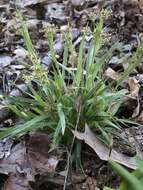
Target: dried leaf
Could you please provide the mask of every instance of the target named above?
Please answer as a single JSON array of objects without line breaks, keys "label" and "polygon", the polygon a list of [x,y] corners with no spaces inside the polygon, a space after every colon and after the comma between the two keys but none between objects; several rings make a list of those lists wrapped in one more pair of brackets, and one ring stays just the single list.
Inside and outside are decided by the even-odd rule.
[{"label": "dried leaf", "polygon": [[110,158],[115,161],[130,168],[135,169],[137,168],[137,165],[134,159],[134,157],[130,157],[123,154],[116,152],[113,148],[110,155],[110,150],[102,141],[97,138],[87,125],[86,125],[84,134],[76,131],[72,131],[76,138],[78,138],[80,140],[84,140],[86,144],[87,144],[94,150],[101,160],[105,160],[106,161]]},{"label": "dried leaf", "polygon": [[136,98],[138,97],[139,93],[140,86],[137,79],[135,77],[131,77],[130,79],[129,77],[128,83],[130,91],[130,93],[131,97]]},{"label": "dried leaf", "polygon": [[[5,157],[4,158],[0,160],[0,173],[7,174],[11,173],[10,177],[9,177],[7,183],[6,181],[4,190],[9,190],[11,186],[11,190],[15,189],[22,190],[29,190],[28,183],[30,181],[34,181],[34,175],[38,173],[38,172],[43,173],[41,172],[46,173],[55,172],[56,167],[59,161],[59,159],[51,153],[49,153],[49,145],[50,143],[49,138],[47,134],[39,133],[32,133],[29,137],[25,139],[25,146],[22,142],[15,145],[11,150],[9,156]],[[25,174],[24,176],[22,175]]]},{"label": "dried leaf", "polygon": [[120,76],[119,75],[118,73],[113,70],[113,69],[109,67],[105,72],[105,76],[106,76],[114,80],[118,80]]},{"label": "dried leaf", "polygon": [[31,134],[28,141],[27,140],[27,145],[28,159],[30,162],[30,164],[33,169],[37,169],[41,171],[51,172],[55,172],[56,167],[59,161],[59,159],[55,156],[50,154],[49,151],[50,147],[50,143],[49,136],[47,134],[41,133],[35,133]]},{"label": "dried leaf", "polygon": [[138,0],[139,6],[142,11],[143,9],[143,0]]},{"label": "dried leaf", "polygon": [[79,183],[76,185],[75,185],[77,190],[85,189],[86,190],[86,189],[95,190],[100,190],[97,186],[97,180],[96,182],[95,178],[91,177],[87,177],[86,181],[85,179],[83,183]]},{"label": "dried leaf", "polygon": [[29,185],[28,180],[25,176],[22,176],[14,174],[10,174],[10,176],[7,180],[4,185],[3,190],[32,190]]},{"label": "dried leaf", "polygon": [[108,113],[112,114],[110,115],[115,115],[120,107],[121,106],[121,102],[114,102],[109,106],[108,111]]},{"label": "dried leaf", "polygon": [[69,58],[69,65],[70,65],[74,68],[76,66],[77,60],[77,54],[75,50],[73,50],[70,55]]},{"label": "dried leaf", "polygon": [[7,139],[0,140],[0,159],[3,159],[5,156],[5,158],[9,156],[10,155],[10,151],[13,144],[13,139],[11,138],[5,138]]},{"label": "dried leaf", "polygon": [[137,119],[136,120],[141,123],[143,123],[143,111],[141,111],[141,112]]},{"label": "dried leaf", "polygon": [[132,117],[133,118],[137,117],[139,115],[140,109],[140,103],[138,98],[137,103],[138,101],[137,106],[133,112]]},{"label": "dried leaf", "polygon": [[27,164],[26,153],[26,149],[22,143],[20,143],[16,145],[12,148],[10,153],[9,156],[4,158],[0,160],[0,173],[8,174],[9,173],[15,173],[18,171],[16,170],[21,170],[20,167],[20,166],[24,168],[25,168]]}]

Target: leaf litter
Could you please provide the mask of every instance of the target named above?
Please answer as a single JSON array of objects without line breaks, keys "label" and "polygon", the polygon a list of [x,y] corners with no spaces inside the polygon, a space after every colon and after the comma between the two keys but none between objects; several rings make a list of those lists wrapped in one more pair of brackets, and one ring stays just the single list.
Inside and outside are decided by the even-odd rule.
[{"label": "leaf litter", "polygon": [[[44,173],[54,173],[55,171],[60,158],[60,154],[59,157],[58,157],[53,154],[49,153],[50,145],[50,143],[49,138],[47,134],[39,133],[34,133],[25,138],[29,138],[25,141],[24,145],[24,141],[18,142],[15,144],[12,140],[11,145],[9,149],[9,153],[7,156],[5,151],[4,153],[5,153],[3,157],[0,161],[0,167],[1,173],[5,174],[10,175],[4,185],[4,189],[7,190],[11,188],[12,189],[21,189],[19,190],[31,189],[30,184],[30,182],[35,182],[35,177],[37,174]],[[9,141],[9,139],[6,140]]]},{"label": "leaf litter", "polygon": [[133,157],[129,157],[117,152],[113,149],[108,148],[102,141],[98,139],[86,124],[85,128],[85,132],[84,133],[80,133],[76,131],[72,131],[75,136],[80,140],[83,140],[87,144],[94,150],[101,160],[105,160],[106,162],[110,157],[113,160],[130,168],[135,169],[137,168],[136,162],[134,161]]}]

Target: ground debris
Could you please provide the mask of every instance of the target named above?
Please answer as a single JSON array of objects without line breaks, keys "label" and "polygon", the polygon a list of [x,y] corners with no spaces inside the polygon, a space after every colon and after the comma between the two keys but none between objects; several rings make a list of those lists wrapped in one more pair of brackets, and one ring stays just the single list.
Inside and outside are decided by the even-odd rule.
[{"label": "ground debris", "polygon": [[133,157],[130,157],[123,154],[117,152],[113,149],[110,150],[110,146],[109,148],[98,139],[92,132],[89,128],[88,126],[85,127],[85,131],[84,133],[80,133],[75,131],[72,131],[76,138],[78,138],[80,140],[84,140],[86,144],[87,144],[94,150],[101,160],[106,160],[106,161],[110,158],[115,161],[120,163],[130,168],[135,169],[137,168],[136,162],[135,162]]},{"label": "ground debris", "polygon": [[50,143],[48,135],[40,133],[34,133],[28,136],[28,140],[26,136],[25,143],[21,141],[16,144],[11,145],[9,152],[9,153],[6,157],[5,154],[4,154],[0,161],[0,173],[5,174],[9,176],[7,180],[4,185],[4,189],[7,190],[11,187],[13,189],[17,189],[24,190],[31,189],[30,182],[32,182],[32,184],[36,183],[35,179],[35,175],[41,175],[45,173],[54,173],[56,168],[59,161],[59,159],[55,156],[50,153],[49,152],[49,143]]}]

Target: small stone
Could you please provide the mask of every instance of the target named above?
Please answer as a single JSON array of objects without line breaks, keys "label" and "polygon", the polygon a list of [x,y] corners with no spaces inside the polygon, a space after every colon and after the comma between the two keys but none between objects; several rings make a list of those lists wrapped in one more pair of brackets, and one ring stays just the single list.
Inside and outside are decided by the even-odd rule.
[{"label": "small stone", "polygon": [[85,0],[72,0],[71,3],[72,1],[72,5],[76,7],[81,6],[85,3]]},{"label": "small stone", "polygon": [[118,56],[114,56],[114,58],[113,56],[109,62],[109,64],[113,64],[117,65],[122,63],[123,61],[123,59],[121,58],[116,57]]},{"label": "small stone", "polygon": [[11,56],[3,55],[1,56],[0,57],[0,69],[4,69],[2,68],[9,66],[10,65],[12,61],[12,57]]},{"label": "small stone", "polygon": [[13,58],[24,58],[22,59],[26,58],[27,53],[25,52],[27,51],[22,48],[19,48],[14,50],[15,57]]},{"label": "small stone", "polygon": [[123,50],[127,52],[130,52],[132,50],[132,46],[129,44],[127,44],[123,46]]},{"label": "small stone", "polygon": [[48,55],[47,55],[43,57],[41,61],[43,63],[41,64],[45,64],[44,65],[49,67],[51,65],[52,61],[51,57]]},{"label": "small stone", "polygon": [[60,39],[59,41],[55,43],[53,49],[54,47],[55,52],[59,55],[61,55],[63,51],[63,45]]},{"label": "small stone", "polygon": [[22,95],[22,93],[29,91],[28,90],[28,88],[26,84],[19,84],[21,85],[17,85],[17,89],[13,89],[10,93],[9,95],[14,97],[18,97]]}]

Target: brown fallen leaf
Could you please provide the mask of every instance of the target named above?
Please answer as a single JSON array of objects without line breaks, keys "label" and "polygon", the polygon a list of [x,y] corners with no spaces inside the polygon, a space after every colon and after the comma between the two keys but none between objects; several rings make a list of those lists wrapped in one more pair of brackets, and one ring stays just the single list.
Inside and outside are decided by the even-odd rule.
[{"label": "brown fallen leaf", "polygon": [[43,171],[51,172],[55,172],[56,167],[59,161],[59,159],[55,156],[49,153],[50,146],[50,142],[48,134],[40,133],[36,132],[38,133],[32,133],[29,137],[29,138],[26,143],[27,145],[27,153],[28,159],[32,168],[35,169],[37,169]]},{"label": "brown fallen leaf", "polygon": [[28,178],[27,180],[25,176],[22,176],[14,174],[10,174],[9,178],[7,180],[4,185],[3,190],[32,190],[28,183]]},{"label": "brown fallen leaf", "polygon": [[132,116],[132,118],[136,118],[139,114],[140,110],[140,103],[138,98],[137,100],[137,106],[134,110]]},{"label": "brown fallen leaf", "polygon": [[70,55],[69,58],[69,65],[73,66],[71,67],[74,68],[77,62],[77,54],[75,50],[73,50]]},{"label": "brown fallen leaf", "polygon": [[136,169],[137,167],[137,165],[134,159],[134,157],[130,157],[123,154],[116,152],[113,148],[110,154],[110,149],[100,140],[96,137],[94,133],[90,130],[90,129],[86,124],[85,128],[85,132],[83,133],[78,132],[76,131],[72,131],[75,136],[77,139],[85,141],[86,145],[87,144],[94,150],[101,160],[103,160],[107,161],[109,158],[123,165],[128,167],[129,168]]},{"label": "brown fallen leaf", "polygon": [[[0,160],[0,172],[6,174],[11,173],[15,173],[18,171],[17,170],[23,172],[27,172],[27,168],[28,170],[30,169],[34,171],[37,169],[43,171],[43,170],[49,172],[54,172],[59,160],[58,158],[50,153],[49,152],[50,146],[49,148],[50,143],[48,135],[43,133],[34,133],[30,135],[28,140],[26,140],[26,147],[23,143],[19,143],[12,148],[8,156],[3,159]],[[23,170],[21,171],[21,168],[23,168]]]},{"label": "brown fallen leaf", "polygon": [[30,151],[29,150],[28,155],[30,164],[33,169],[43,172],[50,172],[48,173],[52,172],[52,173],[54,172],[59,161],[56,156],[53,156],[47,159],[47,157],[45,157],[39,153]]},{"label": "brown fallen leaf", "polygon": [[9,156],[5,157],[4,158],[0,160],[0,173],[7,174],[12,173],[16,173],[18,169],[20,172],[21,168],[26,168],[27,164],[26,152],[26,148],[22,143],[18,143],[20,144],[15,145],[11,150],[9,153]]},{"label": "brown fallen leaf", "polygon": [[138,97],[139,93],[140,86],[138,80],[134,77],[130,77],[128,81],[129,89],[130,89],[130,93],[131,97],[135,98],[136,99]]},{"label": "brown fallen leaf", "polygon": [[121,105],[122,102],[115,101],[117,102],[114,102],[110,105],[108,109],[108,113],[112,114],[110,115],[115,115],[116,114],[118,110]]},{"label": "brown fallen leaf", "polygon": [[140,9],[143,10],[143,0],[138,0],[139,6]]},{"label": "brown fallen leaf", "polygon": [[[21,139],[21,142],[12,147],[10,151],[9,150],[9,155],[0,160],[0,173],[8,175],[10,174],[8,181],[4,184],[5,186],[4,190],[9,190],[11,185],[11,190],[29,190],[29,188],[26,184],[30,181],[34,182],[34,177],[36,174],[49,173],[54,173],[57,165],[59,161],[59,159],[51,153],[49,153],[50,145],[49,137],[48,134],[40,133],[36,132],[31,134],[25,138],[25,143],[23,143],[23,139]],[[23,185],[22,183],[23,180]]]},{"label": "brown fallen leaf", "polygon": [[118,73],[113,70],[113,69],[109,67],[105,72],[105,76],[106,76],[114,80],[118,80],[120,76],[119,75]]},{"label": "brown fallen leaf", "polygon": [[136,119],[136,121],[137,121],[143,124],[143,112],[142,110],[140,114]]},{"label": "brown fallen leaf", "polygon": [[97,186],[97,180],[96,182],[95,178],[91,177],[87,177],[87,179],[83,182],[85,183],[80,183],[76,185],[75,185],[77,190],[81,190],[82,189],[87,190],[91,189],[89,190],[100,190]]}]

